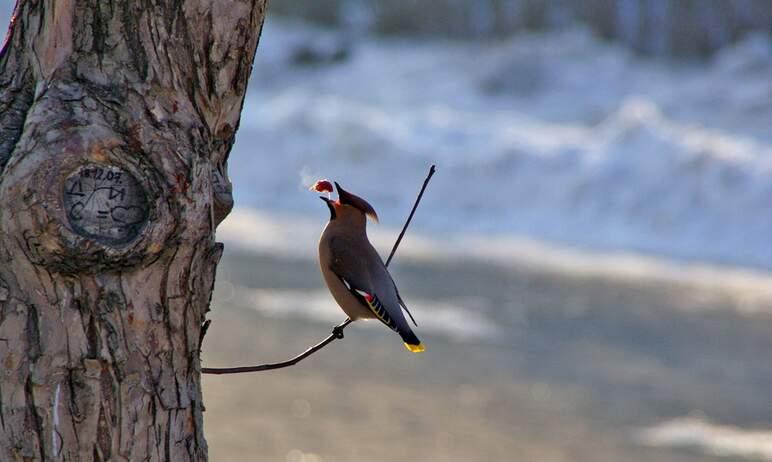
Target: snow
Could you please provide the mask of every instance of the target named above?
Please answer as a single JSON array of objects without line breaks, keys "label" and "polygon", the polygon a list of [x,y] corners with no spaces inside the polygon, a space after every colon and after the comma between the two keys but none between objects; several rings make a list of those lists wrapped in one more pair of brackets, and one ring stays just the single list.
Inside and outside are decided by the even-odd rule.
[{"label": "snow", "polygon": [[[629,252],[601,253],[552,244],[541,240],[514,237],[508,235],[449,233],[440,235],[411,230],[400,245],[396,260],[397,264],[404,260],[422,263],[471,261],[484,262],[506,270],[520,268],[532,268],[564,275],[580,275],[609,281],[647,283],[674,283],[700,290],[723,290],[744,302],[733,306],[744,315],[756,315],[759,309],[766,309],[772,296],[772,273],[763,270],[744,268],[735,268],[695,262],[686,263]],[[240,207],[235,209],[218,229],[217,240],[227,243],[229,249],[268,255],[276,255],[300,259],[315,259],[319,235],[328,212],[324,207],[311,218]],[[396,227],[369,225],[368,230],[369,239],[385,260],[399,231]]]},{"label": "snow", "polygon": [[660,423],[655,426],[640,431],[635,438],[639,443],[649,446],[689,448],[710,455],[722,457],[763,461],[772,461],[772,433],[769,429],[753,430],[748,430],[736,427],[716,424],[699,417],[684,417]]},{"label": "snow", "polygon": [[[342,320],[340,309],[331,298],[327,290],[315,290],[311,291],[278,289],[257,289],[240,286],[225,282],[218,289],[217,297],[218,303],[248,306],[266,316],[283,319],[292,318],[300,318],[321,321],[334,325]],[[432,316],[425,316],[421,321],[421,332],[444,336],[456,342],[483,343],[497,343],[501,333],[499,327],[481,311],[470,311],[469,306],[475,303],[475,298],[463,298],[458,304],[445,300],[441,302],[418,298],[411,301],[411,306],[418,307],[424,312],[429,312]],[[363,324],[373,329],[383,329],[382,325],[377,322]]]},{"label": "snow", "polygon": [[[371,201],[386,225],[397,228],[409,209],[430,163],[439,167],[412,230],[444,239],[453,235],[506,236],[538,240],[600,252],[629,252],[687,261],[772,269],[772,214],[768,213],[772,196],[772,41],[768,35],[754,34],[705,63],[682,63],[640,58],[622,48],[601,42],[581,27],[547,34],[522,35],[505,41],[462,43],[448,41],[356,38],[307,26],[268,20],[230,166],[237,204],[271,213],[303,216],[320,213],[320,202],[303,190],[317,178],[331,178]],[[301,67],[292,61],[297,47],[310,47],[323,55],[346,48],[349,59]]]}]

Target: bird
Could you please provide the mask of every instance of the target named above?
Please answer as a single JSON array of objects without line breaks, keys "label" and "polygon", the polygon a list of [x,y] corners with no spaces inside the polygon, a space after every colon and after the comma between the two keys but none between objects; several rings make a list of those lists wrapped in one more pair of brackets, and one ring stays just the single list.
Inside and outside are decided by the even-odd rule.
[{"label": "bird", "polygon": [[[374,209],[366,200],[345,190],[335,181],[339,200],[333,200],[329,197],[319,196],[329,208],[330,218],[321,235],[318,248],[320,268],[324,281],[335,300],[351,321],[362,319],[377,319],[400,336],[408,350],[415,353],[424,351],[425,347],[412,330],[403,313],[403,309],[417,327],[415,320],[401,297],[394,281],[380,256],[367,238],[366,227],[368,217],[377,223],[378,217]],[[332,187],[327,180],[321,180],[312,186],[312,190],[331,193]]]}]

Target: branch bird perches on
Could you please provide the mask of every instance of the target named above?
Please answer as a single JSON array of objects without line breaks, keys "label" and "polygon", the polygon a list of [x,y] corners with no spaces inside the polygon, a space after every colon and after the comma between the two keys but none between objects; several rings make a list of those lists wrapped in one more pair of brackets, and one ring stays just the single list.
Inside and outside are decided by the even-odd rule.
[{"label": "branch bird perches on", "polygon": [[[216,375],[266,371],[292,366],[296,364],[314,353],[320,350],[337,339],[343,339],[344,335],[343,330],[353,321],[347,318],[344,322],[334,327],[331,334],[322,341],[308,349],[299,355],[289,360],[281,362],[250,366],[223,368],[201,368],[202,374],[212,374]],[[398,247],[399,246],[421,200],[425,190],[436,169],[435,165],[432,165],[415,201],[410,213],[393,247],[385,264],[387,267],[392,260]],[[208,328],[210,321],[208,321],[202,326],[199,347]]]}]

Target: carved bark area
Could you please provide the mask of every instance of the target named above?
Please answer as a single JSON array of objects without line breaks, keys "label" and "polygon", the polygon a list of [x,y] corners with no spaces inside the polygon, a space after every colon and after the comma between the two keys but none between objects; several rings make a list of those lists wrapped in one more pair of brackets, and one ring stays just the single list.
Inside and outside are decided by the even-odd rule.
[{"label": "carved bark area", "polygon": [[83,461],[100,460],[180,461],[208,459],[203,430],[198,344],[200,329],[208,307],[222,246],[214,241],[214,229],[233,206],[225,164],[232,145],[266,7],[266,0],[189,0],[141,2],[125,0],[20,0],[0,58],[0,461],[52,460]]}]

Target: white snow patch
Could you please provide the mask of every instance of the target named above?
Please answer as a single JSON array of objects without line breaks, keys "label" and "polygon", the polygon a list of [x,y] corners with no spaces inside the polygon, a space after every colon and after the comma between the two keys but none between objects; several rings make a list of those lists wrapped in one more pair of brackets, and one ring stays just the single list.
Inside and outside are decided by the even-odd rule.
[{"label": "white snow patch", "polygon": [[758,430],[752,430],[729,426],[716,425],[700,418],[686,417],[668,421],[640,431],[635,435],[635,439],[640,443],[648,446],[686,448],[694,449],[710,455],[768,461],[772,461],[772,429]]},{"label": "white snow patch", "polygon": [[[216,303],[235,304],[250,307],[267,316],[281,318],[299,317],[331,323],[339,323],[345,316],[326,290],[313,291],[269,289],[256,289],[228,284],[222,287],[216,298]],[[472,341],[493,341],[497,338],[498,330],[494,323],[478,311],[449,302],[442,302],[434,300],[411,299],[410,308],[419,323],[418,333],[425,332],[443,335],[455,341],[463,342]],[[373,328],[386,328],[378,322],[370,322],[363,325]]]},{"label": "white snow patch", "polygon": [[[751,302],[758,299],[772,300],[772,276],[768,272],[743,268],[710,265],[696,262],[686,263],[659,257],[649,257],[627,252],[597,252],[556,245],[537,240],[501,235],[482,236],[455,232],[434,235],[410,229],[406,235],[395,257],[395,264],[404,259],[445,262],[462,260],[492,263],[505,268],[528,267],[577,275],[600,277],[613,280],[625,280],[677,282],[700,288],[727,291],[749,302],[733,305],[753,315],[753,310],[765,305]],[[218,228],[218,239],[237,249],[270,255],[289,256],[311,260],[316,260],[318,238],[325,223],[327,212],[325,207],[315,218],[303,218],[295,216],[276,215],[269,212],[237,207]],[[385,260],[398,234],[398,228],[369,225],[368,233],[371,241]]]},{"label": "white snow patch", "polygon": [[723,51],[708,63],[687,65],[641,58],[620,47],[605,44],[581,29],[486,42],[458,42],[358,37],[350,46],[350,59],[331,65],[297,66],[290,60],[294,44],[349,39],[334,32],[272,20],[266,24],[255,69],[230,167],[237,204],[299,216],[317,213],[322,204],[302,190],[316,178],[327,177],[371,201],[386,225],[397,228],[408,212],[428,166],[436,162],[438,169],[411,230],[433,235],[451,230],[469,235],[521,237],[608,252],[644,253],[676,259],[772,269],[772,213],[768,213],[772,197],[772,38],[759,33]]}]

